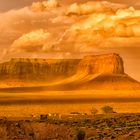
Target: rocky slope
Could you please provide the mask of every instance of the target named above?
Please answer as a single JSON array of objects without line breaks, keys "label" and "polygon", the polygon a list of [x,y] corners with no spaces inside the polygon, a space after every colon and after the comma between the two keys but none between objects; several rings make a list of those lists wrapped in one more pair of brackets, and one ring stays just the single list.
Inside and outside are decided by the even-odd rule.
[{"label": "rocky slope", "polygon": [[101,89],[114,90],[123,89],[127,90],[128,89],[140,89],[140,83],[128,76],[124,71],[123,61],[121,57],[117,54],[113,53],[110,54],[98,55],[87,56],[80,60],[78,59],[57,60],[35,59],[13,59],[9,62],[3,63],[0,66],[0,71],[1,83],[6,83],[8,87],[27,87],[31,89],[32,91],[32,85],[35,90],[40,89],[38,86],[44,86],[42,90],[71,90],[82,89],[86,90],[97,89]]}]

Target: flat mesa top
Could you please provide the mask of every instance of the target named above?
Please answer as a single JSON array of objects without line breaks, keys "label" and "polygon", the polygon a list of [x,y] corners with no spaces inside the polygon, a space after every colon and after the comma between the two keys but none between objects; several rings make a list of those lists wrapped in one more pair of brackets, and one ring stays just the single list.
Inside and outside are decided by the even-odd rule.
[{"label": "flat mesa top", "polygon": [[81,59],[51,59],[37,58],[13,58],[9,61],[14,62],[33,62],[44,63],[42,62],[53,63],[61,62],[70,61],[78,61]]}]

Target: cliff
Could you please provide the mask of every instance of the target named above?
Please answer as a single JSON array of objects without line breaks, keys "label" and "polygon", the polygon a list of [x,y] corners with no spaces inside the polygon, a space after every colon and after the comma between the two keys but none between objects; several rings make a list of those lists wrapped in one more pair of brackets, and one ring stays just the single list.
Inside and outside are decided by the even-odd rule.
[{"label": "cliff", "polygon": [[97,55],[86,56],[82,59],[26,59],[12,59],[8,62],[0,64],[0,85],[2,88],[4,82],[4,87],[23,87],[32,90],[32,89],[39,90],[90,90],[95,89],[106,90],[104,89],[111,90],[123,90],[121,89],[128,90],[135,90],[140,89],[140,83],[135,80],[129,76],[124,72],[124,67],[122,58],[118,54],[112,53],[111,54]]},{"label": "cliff", "polygon": [[123,62],[122,58],[117,54],[113,53],[112,54],[100,55],[87,56],[83,58],[80,62],[78,66],[78,73],[96,74],[98,73],[103,74],[111,73],[114,74],[124,74],[124,69]]},{"label": "cliff", "polygon": [[60,77],[68,77],[76,73],[77,65],[78,64],[80,60],[76,59],[38,59],[33,59],[19,58],[15,58],[13,59],[12,59],[8,62],[7,62],[0,64],[0,79],[9,79],[28,80],[40,80],[38,81],[45,80],[51,80],[49,81],[56,79]]},{"label": "cliff", "polygon": [[81,90],[91,90],[95,89],[102,90],[139,90],[140,88],[140,83],[129,76],[124,72],[124,67],[122,58],[117,54],[113,53],[109,54],[99,55],[93,55],[84,57],[79,63],[77,67],[77,71],[75,75],[60,82],[53,85],[52,84],[52,89],[56,88],[57,89],[69,90],[68,89],[74,90],[76,89],[76,90],[80,89]]}]

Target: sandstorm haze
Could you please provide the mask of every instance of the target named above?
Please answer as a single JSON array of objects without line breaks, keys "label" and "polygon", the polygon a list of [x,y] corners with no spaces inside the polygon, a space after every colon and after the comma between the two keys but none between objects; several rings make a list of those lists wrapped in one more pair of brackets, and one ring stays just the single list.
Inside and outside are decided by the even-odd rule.
[{"label": "sandstorm haze", "polygon": [[39,1],[35,0],[33,4],[31,0],[11,0],[7,1],[1,0],[0,3],[0,19],[2,19],[0,22],[0,53],[1,51],[0,60],[2,61],[6,61],[11,58],[16,57],[26,57],[61,58],[80,58],[86,55],[91,54],[99,54],[111,52],[115,52],[120,54],[124,59],[126,72],[135,78],[135,79],[140,80],[140,76],[139,73],[140,69],[139,64],[140,56],[139,51],[140,53],[140,12],[139,8],[140,6],[140,2],[133,0],[124,0],[123,2],[120,0],[104,1],[72,0],[73,1],[59,0]]}]

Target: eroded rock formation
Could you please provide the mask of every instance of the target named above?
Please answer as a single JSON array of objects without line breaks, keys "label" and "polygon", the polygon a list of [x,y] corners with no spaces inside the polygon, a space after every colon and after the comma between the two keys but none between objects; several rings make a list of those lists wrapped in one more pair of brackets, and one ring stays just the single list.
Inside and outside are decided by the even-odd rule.
[{"label": "eroded rock formation", "polygon": [[[38,87],[43,87],[43,90],[76,90],[80,89],[85,90],[99,89],[106,90],[104,89],[111,90],[119,90],[126,89],[124,90],[133,89],[140,89],[140,83],[135,80],[129,76],[124,72],[123,60],[122,59],[118,54],[112,53],[111,54],[97,55],[87,56],[80,60],[81,59],[24,59],[12,59],[11,61],[0,64],[0,86],[2,87],[1,83],[5,83],[6,87]],[[40,90],[40,88],[36,89]]]},{"label": "eroded rock formation", "polygon": [[113,53],[111,54],[103,55],[99,55],[87,56],[83,58],[80,62],[78,66],[78,73],[97,74],[98,73],[103,74],[107,73],[118,74],[124,74],[124,69],[123,62],[122,58],[117,54]]},{"label": "eroded rock formation", "polygon": [[11,79],[15,79],[31,80],[49,80],[56,79],[60,77],[62,78],[66,77],[71,76],[76,73],[77,65],[78,64],[80,60],[76,59],[55,59],[34,59],[18,58],[14,58],[16,59],[12,59],[8,62],[7,62],[0,64],[0,78],[3,79],[7,78]]}]

